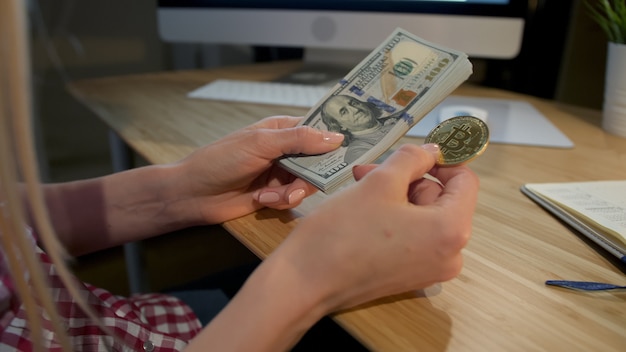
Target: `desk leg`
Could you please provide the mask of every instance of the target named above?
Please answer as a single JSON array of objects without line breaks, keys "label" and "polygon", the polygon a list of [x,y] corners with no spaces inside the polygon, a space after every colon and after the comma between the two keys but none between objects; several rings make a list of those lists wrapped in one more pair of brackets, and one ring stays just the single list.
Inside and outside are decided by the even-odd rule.
[{"label": "desk leg", "polygon": [[[129,283],[130,293],[132,294],[136,293],[149,292],[149,284],[146,274],[145,276],[143,249],[140,242],[132,242],[124,245],[124,252]],[[112,129],[109,133],[109,142],[112,159],[113,171],[118,172],[129,169],[133,167],[132,155],[132,151],[126,144]]]}]

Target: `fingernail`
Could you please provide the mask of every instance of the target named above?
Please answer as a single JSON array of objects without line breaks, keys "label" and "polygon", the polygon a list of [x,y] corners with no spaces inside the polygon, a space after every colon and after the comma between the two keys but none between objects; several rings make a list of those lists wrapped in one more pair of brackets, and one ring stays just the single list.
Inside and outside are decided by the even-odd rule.
[{"label": "fingernail", "polygon": [[344,135],[340,133],[333,132],[327,131],[323,131],[322,134],[324,142],[328,143],[329,144],[338,144],[342,143],[344,139]]},{"label": "fingernail", "polygon": [[428,143],[430,144],[425,144],[421,146],[421,148],[429,152],[438,154],[440,152],[440,148],[437,144],[433,143]]},{"label": "fingernail", "polygon": [[303,200],[306,194],[305,190],[301,189],[298,189],[291,192],[288,197],[288,203],[290,204],[294,204]]},{"label": "fingernail", "polygon": [[428,143],[430,144],[425,144],[420,147],[434,155],[438,158],[440,154],[440,149],[439,145],[432,143]]},{"label": "fingernail", "polygon": [[262,203],[275,203],[279,201],[280,197],[278,193],[272,192],[265,192],[259,195],[259,202]]},{"label": "fingernail", "polygon": [[430,144],[425,144],[421,146],[421,148],[431,153],[435,158],[437,163],[440,163],[442,157],[441,152],[440,146],[436,144],[432,143],[428,143]]}]

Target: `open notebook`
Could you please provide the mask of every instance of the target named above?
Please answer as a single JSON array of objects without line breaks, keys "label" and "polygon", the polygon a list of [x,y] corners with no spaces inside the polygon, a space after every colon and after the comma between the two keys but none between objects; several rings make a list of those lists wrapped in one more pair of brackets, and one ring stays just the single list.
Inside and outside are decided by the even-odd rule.
[{"label": "open notebook", "polygon": [[520,189],[523,193],[557,217],[565,222],[621,260],[626,264],[626,180],[605,181],[569,182],[559,183],[531,183],[523,185]]}]

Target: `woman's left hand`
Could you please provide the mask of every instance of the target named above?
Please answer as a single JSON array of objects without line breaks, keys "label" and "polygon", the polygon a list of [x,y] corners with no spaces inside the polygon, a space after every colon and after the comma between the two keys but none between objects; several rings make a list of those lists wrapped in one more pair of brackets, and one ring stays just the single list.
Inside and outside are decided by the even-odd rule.
[{"label": "woman's left hand", "polygon": [[199,210],[202,221],[208,223],[220,223],[252,212],[265,206],[277,209],[287,209],[299,205],[304,198],[316,192],[316,188],[307,182],[294,176],[276,164],[275,160],[284,155],[297,154],[322,154],[333,150],[340,146],[343,139],[342,134],[318,130],[307,126],[296,126],[301,117],[276,116],[267,118],[233,133],[192,153],[176,165],[179,170],[180,180],[177,186],[177,195],[193,201],[193,210]]}]

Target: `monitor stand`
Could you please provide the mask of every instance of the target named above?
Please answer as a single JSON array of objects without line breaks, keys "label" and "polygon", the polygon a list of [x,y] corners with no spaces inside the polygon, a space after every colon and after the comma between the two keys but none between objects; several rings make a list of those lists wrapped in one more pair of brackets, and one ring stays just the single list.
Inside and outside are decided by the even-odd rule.
[{"label": "monitor stand", "polygon": [[369,53],[368,51],[358,50],[327,49],[315,48],[305,48],[303,59],[304,63],[301,68],[285,76],[279,78],[275,81],[285,83],[293,83],[311,85],[318,85],[331,87],[335,84],[347,74],[365,58]]},{"label": "monitor stand", "polygon": [[333,86],[349,72],[351,68],[339,65],[315,63],[306,63],[298,69],[284,76],[278,78],[274,81],[281,83],[288,83],[308,85],[323,86],[330,88]]}]

